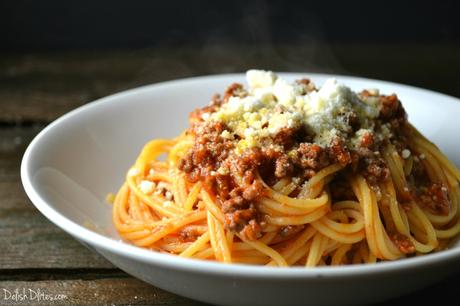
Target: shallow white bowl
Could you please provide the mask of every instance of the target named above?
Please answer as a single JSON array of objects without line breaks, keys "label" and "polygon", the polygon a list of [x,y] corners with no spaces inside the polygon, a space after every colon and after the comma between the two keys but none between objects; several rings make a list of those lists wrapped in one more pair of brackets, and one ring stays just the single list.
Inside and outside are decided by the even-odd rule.
[{"label": "shallow white bowl", "polygon": [[[392,262],[341,267],[295,268],[278,268],[238,265],[229,265],[181,258],[153,252],[122,242],[111,222],[111,206],[105,202],[106,194],[117,191],[124,179],[125,173],[147,141],[159,137],[172,137],[179,134],[187,125],[187,115],[193,109],[207,104],[213,94],[221,92],[232,82],[244,82],[243,74],[233,74],[193,78],[162,83],[130,90],[104,98],[74,110],[49,125],[31,142],[24,156],[21,169],[22,182],[28,195],[37,208],[50,220],[77,239],[92,247],[115,265],[132,275],[161,288],[196,300],[225,305],[292,305],[359,304],[380,301],[410,292],[446,277],[460,266],[460,246],[454,246],[449,250],[434,254]],[[460,100],[452,97],[426,90],[388,82],[343,76],[334,76],[353,89],[378,88],[384,93],[397,93],[408,112],[410,121],[441,148],[456,164],[460,165],[460,143],[455,139],[460,132]],[[289,73],[280,75],[292,80],[308,76],[319,86],[331,75]]]}]

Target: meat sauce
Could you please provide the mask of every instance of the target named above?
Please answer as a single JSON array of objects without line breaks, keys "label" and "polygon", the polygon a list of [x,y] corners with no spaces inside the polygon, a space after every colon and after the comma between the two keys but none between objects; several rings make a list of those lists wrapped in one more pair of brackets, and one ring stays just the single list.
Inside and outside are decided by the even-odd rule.
[{"label": "meat sauce", "polygon": [[[328,146],[321,146],[312,142],[313,137],[306,127],[283,128],[277,134],[262,141],[260,146],[248,149],[239,155],[235,153],[236,142],[240,139],[237,134],[230,138],[224,138],[221,133],[229,129],[223,122],[204,120],[205,115],[214,113],[233,96],[244,97],[246,93],[241,84],[234,83],[225,91],[223,99],[219,95],[214,96],[209,105],[190,114],[191,128],[186,132],[194,137],[194,142],[185,157],[180,160],[179,169],[186,173],[188,181],[193,182],[201,181],[208,192],[215,196],[225,216],[225,224],[227,228],[251,240],[260,238],[264,224],[264,217],[258,210],[255,200],[265,194],[264,186],[256,175],[260,176],[269,185],[285,177],[297,178],[305,182],[326,166],[337,163],[345,167],[343,172],[361,173],[371,185],[376,186],[390,177],[390,172],[380,152],[389,141],[400,151],[407,147],[406,140],[410,135],[406,114],[396,95],[380,96],[364,91],[358,95],[363,99],[377,96],[380,112],[376,122],[377,127],[387,125],[394,136],[391,140],[378,138],[371,132],[364,133],[355,147],[350,149],[345,138],[336,137],[331,140]],[[447,213],[449,200],[442,186],[434,184],[420,190],[413,190],[412,194],[418,197],[424,205],[439,213]],[[334,200],[355,199],[350,187],[343,183],[344,174],[339,174],[331,183],[331,193]],[[406,253],[411,252],[413,247],[407,239],[400,235],[392,237],[398,247]],[[355,113],[348,113],[347,119],[351,127],[350,136],[359,129],[360,123]],[[306,78],[298,81],[307,93],[316,89]],[[286,235],[297,230],[293,228],[283,228],[281,234]]]}]

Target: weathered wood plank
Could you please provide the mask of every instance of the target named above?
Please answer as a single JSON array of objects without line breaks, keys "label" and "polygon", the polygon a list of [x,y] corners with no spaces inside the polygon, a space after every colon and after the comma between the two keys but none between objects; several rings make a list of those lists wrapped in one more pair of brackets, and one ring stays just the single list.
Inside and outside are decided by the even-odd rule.
[{"label": "weathered wood plank", "polygon": [[86,52],[62,54],[12,55],[0,57],[0,101],[1,105],[0,122],[21,122],[50,121],[76,107],[106,95],[129,88],[161,81],[197,75],[245,71],[250,68],[258,67],[280,71],[304,71],[349,74],[390,80],[425,87],[454,95],[460,96],[460,82],[456,74],[460,68],[460,45],[445,44],[429,45],[403,44],[382,45],[342,44],[329,45],[324,43],[312,43],[304,42],[296,45],[275,46],[271,45],[243,46],[211,44],[194,48],[168,48],[123,52]]},{"label": "weathered wood plank", "polygon": [[[125,277],[91,280],[62,280],[56,281],[50,280],[29,282],[31,281],[6,281],[0,282],[0,305],[22,304],[47,305],[154,305],[181,305],[185,306],[200,305],[206,305],[186,298],[178,296],[147,284],[141,281],[125,275]],[[24,294],[24,300],[15,303],[13,299],[16,289],[19,294],[15,296],[20,298],[20,294]],[[56,300],[52,301],[48,298],[54,298]]]},{"label": "weathered wood plank", "polygon": [[[165,291],[145,283],[129,276],[120,271],[111,274],[99,272],[93,280],[94,273],[77,274],[75,278],[70,270],[65,277],[62,272],[56,273],[57,277],[31,281],[29,280],[0,281],[0,305],[8,305],[13,304],[12,297],[17,289],[19,294],[25,293],[28,299],[19,304],[53,305],[105,305],[109,304],[118,305],[207,305]],[[376,304],[376,306],[405,306],[435,300],[438,305],[458,305],[458,295],[455,289],[460,280],[460,276],[454,276],[427,288],[415,292],[408,295]],[[43,299],[45,295],[58,298],[53,301]],[[37,296],[39,292],[43,294],[40,301]],[[202,294],[207,294],[205,289]]]},{"label": "weathered wood plank", "polygon": [[[33,207],[0,208],[0,245],[2,245],[2,250],[0,258],[0,269],[25,268],[64,268],[87,267],[92,268],[111,267],[113,266],[100,256],[86,248],[70,236],[54,225],[52,224]],[[0,189],[15,187],[1,182]],[[9,198],[4,201],[9,203]]]},{"label": "weathered wood plank", "polygon": [[[45,123],[80,105],[120,90],[159,81],[195,75],[241,71],[254,67],[277,70],[329,72],[359,75],[396,81],[425,87],[460,96],[459,80],[456,75],[460,68],[460,46],[445,45],[431,46],[371,46],[349,45],[326,46],[321,45],[240,47],[230,46],[206,46],[194,49],[146,50],[127,53],[123,52],[74,54],[13,55],[0,57],[0,186],[0,244],[2,248],[0,259],[0,305],[12,303],[4,298],[4,288],[14,293],[15,289],[41,291],[45,294],[65,294],[67,299],[53,302],[58,306],[63,303],[85,305],[112,304],[179,305],[202,305],[196,302],[160,290],[128,276],[94,253],[88,250],[48,221],[33,207],[22,189],[19,176],[19,166],[25,146],[41,127],[32,123]],[[458,275],[424,290],[380,305],[403,305],[436,297],[441,304],[456,304],[455,286],[460,280]],[[30,127],[15,127],[14,122],[26,123]],[[51,301],[40,301],[44,305],[49,305]]]},{"label": "weathered wood plank", "polygon": [[26,145],[34,135],[38,132],[39,128],[17,128],[0,128],[1,145],[0,150],[0,245],[2,249],[0,257],[0,269],[31,268],[112,268],[113,266],[100,256],[89,250],[50,222],[34,207],[24,192],[19,175],[20,162]]},{"label": "weathered wood plank", "polygon": [[0,269],[31,268],[73,268],[77,267],[94,268],[109,268],[113,267],[110,263],[97,254],[89,250],[67,234],[52,224],[47,220],[37,211],[26,209],[20,209],[16,210],[0,210],[0,220],[2,220],[0,227],[0,243],[2,246],[2,253],[0,257]]},{"label": "weathered wood plank", "polygon": [[14,126],[10,126],[0,127],[0,182],[9,181],[7,182],[19,181],[20,173],[20,164],[26,147],[37,133],[43,128],[43,125],[33,125],[28,127]]}]

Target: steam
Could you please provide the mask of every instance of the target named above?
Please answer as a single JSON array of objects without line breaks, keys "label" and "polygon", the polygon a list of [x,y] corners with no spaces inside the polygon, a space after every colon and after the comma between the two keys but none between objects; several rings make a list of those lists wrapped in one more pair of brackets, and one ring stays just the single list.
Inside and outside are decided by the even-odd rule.
[{"label": "steam", "polygon": [[[323,34],[321,21],[313,14],[302,12],[302,16],[310,27],[308,33],[302,33],[293,21],[286,17],[287,26],[284,26],[286,36],[299,38],[295,40],[283,40],[283,33],[279,33],[270,22],[270,11],[266,1],[253,1],[246,5],[244,14],[235,20],[231,21],[232,29],[227,25],[211,25],[204,40],[192,46],[180,47],[172,36],[170,43],[153,49],[138,51],[148,53],[148,59],[136,78],[136,83],[147,83],[193,76],[225,73],[242,72],[253,68],[271,70],[278,72],[305,72],[308,78],[308,72],[325,73],[346,73],[344,69],[339,62]],[[232,35],[232,31],[243,33],[244,39],[239,39]]]}]

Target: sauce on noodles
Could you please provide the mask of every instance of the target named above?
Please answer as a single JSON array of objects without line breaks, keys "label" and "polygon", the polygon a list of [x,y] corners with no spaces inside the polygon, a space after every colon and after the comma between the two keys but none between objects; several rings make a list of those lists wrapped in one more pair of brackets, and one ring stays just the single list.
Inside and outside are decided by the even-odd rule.
[{"label": "sauce on noodles", "polygon": [[[404,109],[396,94],[382,95],[376,90],[364,90],[358,93],[332,79],[327,81],[318,89],[308,78],[289,83],[272,72],[252,69],[247,74],[248,87],[235,83],[229,86],[222,96],[216,94],[208,105],[190,113],[190,126],[181,136],[171,140],[154,140],[145,146],[114,200],[113,220],[122,237],[140,246],[185,257],[240,263],[284,266],[299,265],[309,266],[365,263],[408,257],[440,250],[460,231],[460,222],[458,209],[460,172],[441,152],[409,123]],[[163,153],[168,154],[165,162],[156,159]]]}]

